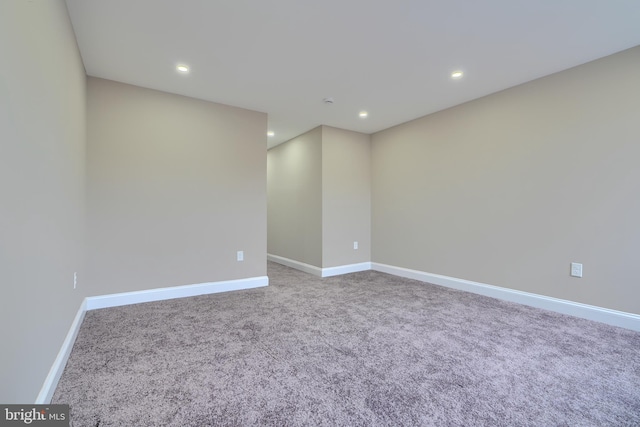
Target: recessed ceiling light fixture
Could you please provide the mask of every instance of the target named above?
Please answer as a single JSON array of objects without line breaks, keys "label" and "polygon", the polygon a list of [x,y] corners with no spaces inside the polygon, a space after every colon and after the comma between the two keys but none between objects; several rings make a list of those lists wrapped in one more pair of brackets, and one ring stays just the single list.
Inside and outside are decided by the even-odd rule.
[{"label": "recessed ceiling light fixture", "polygon": [[460,79],[463,77],[464,73],[464,72],[460,70],[456,70],[451,73],[451,78],[454,79]]},{"label": "recessed ceiling light fixture", "polygon": [[366,118],[368,116],[368,112],[366,111],[362,111],[359,113],[359,117],[362,118]]},{"label": "recessed ceiling light fixture", "polygon": [[189,73],[190,69],[189,66],[188,66],[184,64],[179,64],[176,66],[176,70],[179,72],[183,74],[185,74]]},{"label": "recessed ceiling light fixture", "polygon": [[276,134],[272,131],[268,131],[267,134],[268,137],[272,137]]}]

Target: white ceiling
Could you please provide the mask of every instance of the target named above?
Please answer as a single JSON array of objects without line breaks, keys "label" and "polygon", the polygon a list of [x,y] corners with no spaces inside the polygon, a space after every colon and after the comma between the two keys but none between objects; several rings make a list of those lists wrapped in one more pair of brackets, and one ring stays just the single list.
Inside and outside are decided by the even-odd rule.
[{"label": "white ceiling", "polygon": [[[245,0],[66,0],[86,70],[89,75],[269,113],[269,128],[277,134],[268,140],[271,147],[321,124],[367,133],[376,131],[635,46],[640,45],[640,0]],[[190,64],[192,72],[187,76],[176,73],[176,63]],[[453,81],[449,75],[456,68],[466,71],[463,80]],[[361,120],[357,113],[367,109],[369,117]],[[323,104],[324,97],[334,97],[335,104]]]}]

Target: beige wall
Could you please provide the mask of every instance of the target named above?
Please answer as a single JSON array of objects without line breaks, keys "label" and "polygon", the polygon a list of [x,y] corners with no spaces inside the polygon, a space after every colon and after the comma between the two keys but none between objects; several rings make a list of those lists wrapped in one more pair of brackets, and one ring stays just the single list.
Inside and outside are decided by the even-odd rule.
[{"label": "beige wall", "polygon": [[268,211],[268,253],[287,258],[318,267],[322,267],[322,127],[318,127],[310,131],[269,150],[267,157]]},{"label": "beige wall", "polygon": [[[371,261],[371,152],[369,135],[326,126],[322,126],[322,236],[322,266],[325,268]],[[354,240],[358,242],[358,250],[353,249]]]},{"label": "beige wall", "polygon": [[85,294],[83,288],[73,290],[73,274],[78,271],[81,284],[85,276],[82,269],[84,201],[85,121],[85,75],[64,1],[54,0],[31,2],[20,0],[1,0],[0,5],[0,182],[0,284],[2,290],[0,301],[0,323],[2,327],[2,342],[0,354],[0,403],[34,403]]},{"label": "beige wall", "polygon": [[[373,184],[373,261],[413,269],[471,280],[634,313],[640,313],[639,263],[637,257],[640,252],[640,166],[640,119],[640,48],[636,48],[377,133],[372,138]],[[569,277],[569,266],[572,261],[584,263],[584,277],[580,279]]]},{"label": "beige wall", "polygon": [[[87,205],[88,238],[87,243],[87,278],[92,295],[262,276],[266,275],[266,114],[259,113],[95,78],[88,78]],[[244,250],[244,262],[236,262],[236,253]]]}]

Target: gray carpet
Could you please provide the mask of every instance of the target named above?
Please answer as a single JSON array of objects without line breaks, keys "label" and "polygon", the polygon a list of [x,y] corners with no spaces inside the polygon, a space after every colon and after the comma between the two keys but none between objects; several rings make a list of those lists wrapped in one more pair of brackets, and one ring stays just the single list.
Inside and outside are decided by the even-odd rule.
[{"label": "gray carpet", "polygon": [[88,311],[63,375],[53,398],[53,403],[70,403],[74,426],[390,426],[640,426],[640,333],[371,271],[321,279],[277,264],[269,263],[270,286],[266,288]]}]

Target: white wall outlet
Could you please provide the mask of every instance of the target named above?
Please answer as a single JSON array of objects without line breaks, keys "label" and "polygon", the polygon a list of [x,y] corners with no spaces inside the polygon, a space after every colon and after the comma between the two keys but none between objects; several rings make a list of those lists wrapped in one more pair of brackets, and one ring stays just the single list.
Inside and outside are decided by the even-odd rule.
[{"label": "white wall outlet", "polygon": [[76,289],[77,285],[77,272],[74,272],[73,283],[73,288]]},{"label": "white wall outlet", "polygon": [[237,251],[237,261],[243,261],[244,259],[244,252],[242,251]]},{"label": "white wall outlet", "polygon": [[580,263],[576,263],[572,262],[571,265],[571,276],[581,278],[583,275],[583,265]]},{"label": "white wall outlet", "polygon": [[358,249],[358,243],[359,242],[355,241],[353,243],[353,249],[356,250]]}]

